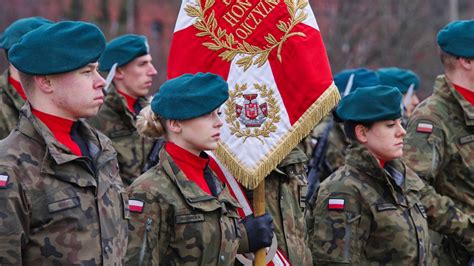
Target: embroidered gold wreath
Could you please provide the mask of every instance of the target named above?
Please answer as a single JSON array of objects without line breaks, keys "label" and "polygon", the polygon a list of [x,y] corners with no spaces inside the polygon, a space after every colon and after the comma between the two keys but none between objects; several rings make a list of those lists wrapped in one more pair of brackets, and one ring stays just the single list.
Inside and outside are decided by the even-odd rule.
[{"label": "embroidered gold wreath", "polygon": [[226,122],[228,123],[231,134],[236,136],[238,138],[243,138],[244,143],[248,137],[254,137],[263,142],[262,137],[269,137],[270,133],[275,132],[277,128],[276,128],[275,124],[279,122],[280,118],[278,114],[280,110],[270,88],[267,88],[267,85],[260,85],[255,83],[254,87],[258,90],[261,97],[266,99],[268,107],[267,120],[258,128],[251,129],[249,128],[241,130],[241,125],[236,114],[236,108],[235,99],[242,97],[244,92],[247,88],[247,84],[245,83],[241,85],[236,84],[234,91],[229,91],[229,99],[226,103]]},{"label": "embroidered gold wreath", "polygon": [[[252,64],[260,67],[264,65],[273,49],[277,48],[277,58],[282,63],[281,50],[284,42],[289,38],[293,36],[298,36],[305,37],[306,35],[302,32],[290,32],[294,27],[306,19],[307,15],[304,9],[308,4],[308,0],[284,0],[288,10],[290,17],[288,22],[280,20],[276,26],[283,34],[279,41],[269,32],[264,38],[267,43],[263,48],[250,44],[244,40],[242,43],[236,41],[233,34],[227,32],[219,26],[215,18],[215,12],[213,9],[208,16],[205,16],[206,11],[210,9],[215,3],[215,0],[206,0],[203,9],[200,0],[196,0],[195,5],[186,5],[185,10],[190,17],[198,18],[194,25],[200,32],[196,34],[198,37],[210,36],[212,42],[204,42],[203,45],[209,49],[215,51],[224,50],[218,55],[224,60],[228,62],[232,61],[239,53],[242,57],[236,62],[238,66],[243,67],[245,72]],[[277,5],[281,0],[262,0],[269,3]]]}]

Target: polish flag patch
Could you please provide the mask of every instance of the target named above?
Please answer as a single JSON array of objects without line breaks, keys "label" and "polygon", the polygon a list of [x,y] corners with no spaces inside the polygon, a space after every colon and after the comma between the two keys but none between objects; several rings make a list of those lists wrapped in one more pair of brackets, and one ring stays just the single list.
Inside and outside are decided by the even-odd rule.
[{"label": "polish flag patch", "polygon": [[0,174],[0,188],[5,187],[7,186],[9,178],[9,176],[5,174]]},{"label": "polish flag patch", "polygon": [[428,123],[418,123],[416,130],[417,132],[426,133],[432,133],[433,129],[433,125]]},{"label": "polish flag patch", "polygon": [[328,208],[330,210],[342,210],[344,209],[345,201],[344,199],[337,199],[331,198],[333,199],[329,199]]},{"label": "polish flag patch", "polygon": [[134,200],[130,199],[129,202],[129,208],[131,212],[143,213],[144,202],[139,200]]}]

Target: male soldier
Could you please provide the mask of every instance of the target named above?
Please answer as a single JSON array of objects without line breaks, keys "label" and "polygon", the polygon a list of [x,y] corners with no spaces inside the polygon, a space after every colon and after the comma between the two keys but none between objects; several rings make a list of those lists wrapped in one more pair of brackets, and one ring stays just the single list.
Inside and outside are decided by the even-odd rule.
[{"label": "male soldier", "polygon": [[[0,78],[0,139],[5,138],[16,125],[18,120],[19,112],[25,101],[26,96],[22,87],[19,81],[19,75],[17,69],[11,64],[9,64],[8,68]],[[8,62],[8,50],[26,33],[44,24],[53,22],[41,17],[31,17],[17,20],[5,29],[4,33],[0,37],[0,48],[5,50],[5,52]]]},{"label": "male soldier", "polygon": [[[114,148],[117,150],[121,177],[126,186],[130,185],[135,178],[142,174],[146,163],[153,145],[153,140],[139,135],[135,127],[136,117],[140,110],[148,104],[146,96],[151,88],[153,76],[158,74],[152,63],[152,58],[149,52],[149,48],[146,37],[138,35],[128,34],[119,37],[109,42],[104,52],[99,60],[99,71],[110,71],[113,76],[113,86],[107,90],[107,94],[103,105],[96,116],[89,119],[88,121],[91,125],[105,134],[112,140]],[[116,65],[116,70],[112,69],[115,63]]]},{"label": "male soldier", "polygon": [[388,67],[386,68],[381,68],[377,70],[381,85],[391,86],[399,89],[403,96],[402,105],[403,111],[402,122],[406,128],[406,126],[408,119],[411,115],[414,109],[419,103],[419,99],[416,94],[417,89],[418,90],[420,81],[417,75],[412,71],[407,69],[403,69],[395,67]]},{"label": "male soldier", "polygon": [[[425,181],[433,186],[437,192],[452,199],[456,207],[469,215],[474,215],[474,92],[474,31],[474,20],[467,21],[454,21],[438,32],[437,39],[440,50],[440,56],[444,69],[444,74],[437,77],[435,82],[433,95],[419,105],[410,118],[405,139],[404,158],[408,165],[418,173]],[[440,265],[467,265],[471,255],[450,237],[442,236],[432,237],[432,244],[441,248],[434,248],[435,255],[440,259]]]},{"label": "male soldier", "polygon": [[[329,114],[314,128],[310,138],[312,142],[316,142],[315,144],[311,143],[309,150],[311,151],[310,155],[310,167],[317,167],[313,171],[317,170],[316,176],[310,176],[309,185],[309,192],[306,198],[311,205],[311,198],[315,193],[319,184],[333,172],[343,165],[346,152],[346,148],[349,144],[349,140],[345,136],[342,124],[334,123],[332,114]],[[378,77],[374,71],[366,68],[357,68],[345,70],[335,75],[334,81],[342,97],[359,87],[366,87],[378,85],[379,81]],[[319,152],[318,149],[324,149]]]},{"label": "male soldier", "polygon": [[95,25],[83,22],[64,21],[54,24],[44,25],[24,35],[20,41],[9,50],[9,61],[19,70],[20,78],[28,100],[21,110],[18,125],[9,136],[0,142],[0,222],[0,264],[65,265],[121,265],[124,259],[127,242],[128,199],[120,179],[116,154],[109,139],[79,119],[92,116],[96,114],[104,98],[102,90],[106,81],[97,72],[97,60],[105,47],[105,36]]}]

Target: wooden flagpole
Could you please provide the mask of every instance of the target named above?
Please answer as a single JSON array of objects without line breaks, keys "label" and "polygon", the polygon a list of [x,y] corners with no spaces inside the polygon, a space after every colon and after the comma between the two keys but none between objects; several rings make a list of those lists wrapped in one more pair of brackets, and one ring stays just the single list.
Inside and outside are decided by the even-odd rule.
[{"label": "wooden flagpole", "polygon": [[[253,194],[253,202],[254,216],[256,217],[265,214],[265,180],[262,180],[258,186],[254,189]],[[265,266],[266,250],[267,249],[263,248],[255,252],[255,256],[254,265],[257,266]]]}]

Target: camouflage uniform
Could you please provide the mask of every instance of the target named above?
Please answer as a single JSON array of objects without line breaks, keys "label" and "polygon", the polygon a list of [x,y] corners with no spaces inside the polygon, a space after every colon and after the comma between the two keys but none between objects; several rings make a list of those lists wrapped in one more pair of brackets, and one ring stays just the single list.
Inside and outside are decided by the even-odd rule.
[{"label": "camouflage uniform", "polygon": [[57,141],[47,127],[31,114],[30,106],[26,104],[21,110],[18,126],[0,145],[0,173],[9,179],[7,185],[0,188],[0,264],[51,265],[70,265],[74,264],[93,265],[120,265],[124,260],[127,243],[128,198],[118,174],[116,155],[108,138],[92,130],[87,124],[80,122],[79,129],[87,144],[93,160],[86,157],[79,157],[73,154]]},{"label": "camouflage uniform", "polygon": [[[94,127],[109,137],[112,141],[114,147],[118,154],[117,157],[119,162],[120,172],[124,185],[129,186],[135,178],[142,174],[142,170],[152,148],[154,141],[150,138],[141,136],[137,131],[135,125],[136,119],[136,115],[131,112],[127,106],[127,102],[123,96],[119,94],[115,88],[111,87],[108,92],[103,105],[96,116],[88,119],[88,122]],[[139,103],[142,108],[149,104],[146,98],[138,98]]]},{"label": "camouflage uniform", "polygon": [[9,71],[7,69],[0,78],[0,139],[7,137],[11,130],[16,126],[18,119],[20,109],[23,105],[24,101],[21,97],[16,91],[14,87],[10,84],[8,82]]},{"label": "camouflage uniform", "polygon": [[[413,114],[408,125],[407,134],[405,141],[404,158],[409,166],[415,170],[420,177],[433,186],[437,192],[450,198],[454,201],[455,206],[471,217],[474,213],[474,106],[463,98],[443,74],[436,79],[433,95],[419,105]],[[451,257],[452,261],[446,264],[466,265],[469,255],[455,244],[449,239],[446,239],[442,254],[438,256],[444,259]],[[420,123],[431,125],[432,129],[427,132],[418,132],[417,129]]]},{"label": "camouflage uniform", "polygon": [[[290,153],[278,166],[276,170],[272,171],[265,179],[265,195],[266,211],[272,216],[274,225],[274,232],[277,238],[278,246],[292,265],[312,265],[312,260],[311,253],[305,241],[306,227],[304,217],[304,201],[303,199],[306,194],[307,182],[306,168],[307,157],[299,148],[295,148]],[[246,190],[247,197],[251,202],[253,198],[252,190]]]},{"label": "camouflage uniform", "polygon": [[[346,158],[346,165],[340,168],[321,184],[315,207],[310,214],[314,224],[313,229],[308,232],[309,242],[315,265],[336,264],[367,265],[430,265],[431,257],[427,220],[425,211],[419,197],[420,191],[424,188],[424,184],[412,171],[408,169],[397,159],[386,164],[402,173],[406,172],[403,186],[397,185],[393,176],[386,170],[380,168],[378,160],[362,145],[355,144],[349,148]],[[333,209],[329,205],[330,199],[340,199],[344,200],[342,209]]]},{"label": "camouflage uniform", "polygon": [[244,252],[248,250],[248,245],[245,228],[240,222],[240,218],[237,210],[240,206],[236,200],[232,197],[227,187],[218,186],[223,188],[217,198],[202,191],[197,184],[187,178],[174,162],[166,150],[161,149],[159,163],[141,176],[128,188],[130,198],[144,202],[142,213],[132,211],[129,229],[129,242],[127,254],[127,264],[136,265],[143,261],[145,265],[232,265],[238,250]]}]

